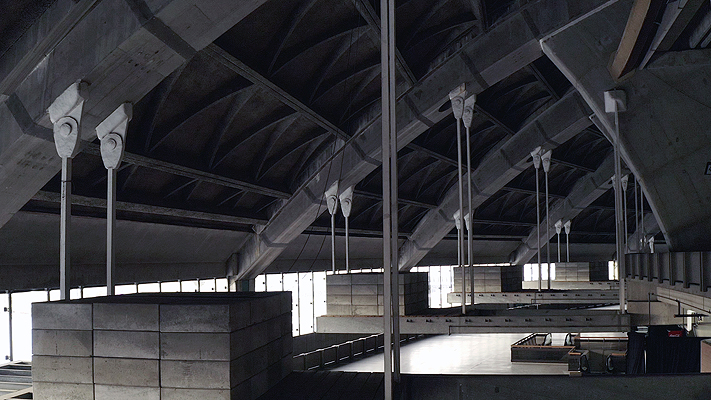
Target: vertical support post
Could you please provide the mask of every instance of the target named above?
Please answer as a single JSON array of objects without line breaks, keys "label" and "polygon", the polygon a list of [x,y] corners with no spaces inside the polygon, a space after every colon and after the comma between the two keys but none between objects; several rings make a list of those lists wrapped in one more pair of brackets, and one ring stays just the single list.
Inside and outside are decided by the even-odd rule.
[{"label": "vertical support post", "polygon": [[122,162],[128,124],[132,117],[132,105],[125,102],[96,127],[96,133],[101,143],[100,149],[103,163],[107,171],[107,254],[106,260],[107,290],[107,296],[115,295],[116,275],[115,254],[116,198],[116,186],[117,170]]},{"label": "vertical support post", "polygon": [[545,178],[545,195],[546,217],[546,250],[547,256],[546,260],[547,268],[547,289],[551,290],[551,269],[550,246],[550,217],[549,210],[550,212],[549,201],[549,181],[548,176],[550,169],[552,151],[548,149],[542,156],[542,161]]},{"label": "vertical support post", "polygon": [[62,158],[60,225],[60,300],[66,300],[70,299],[70,284],[69,280],[70,266],[70,236],[71,214],[71,175],[72,159],[79,151],[79,133],[86,92],[86,85],[78,81],[71,85],[60,95],[55,99],[48,109],[49,116],[53,126],[53,135],[58,155]]},{"label": "vertical support post", "polygon": [[[634,189],[635,211],[635,231],[639,236],[639,211],[638,190],[637,178],[635,174],[634,181]],[[637,251],[639,251],[639,240],[637,240]]]},{"label": "vertical support post", "polygon": [[541,248],[540,235],[540,212],[539,189],[539,171],[541,163],[541,148],[537,147],[531,154],[536,174],[536,215],[537,223],[536,221],[537,239],[537,256],[538,278],[538,291],[540,292],[542,289],[542,279],[541,256],[540,252]]},{"label": "vertical support post", "polygon": [[8,333],[9,343],[9,361],[14,361],[14,354],[13,347],[14,343],[13,338],[13,328],[12,305],[12,292],[7,290],[8,300],[8,329],[9,329]]},{"label": "vertical support post", "polygon": [[345,256],[346,272],[350,274],[349,255],[349,218],[351,210],[354,187],[350,186],[339,195],[341,210],[344,216],[345,220]]},{"label": "vertical support post", "polygon": [[338,193],[339,182],[335,181],[324,194],[326,198],[328,210],[331,216],[331,258],[332,272],[335,273],[336,271],[335,244],[335,217],[338,207],[338,199],[337,195]]},{"label": "vertical support post", "polygon": [[72,164],[72,159],[68,157],[62,157],[60,221],[60,300],[70,300],[70,238],[71,216],[71,195],[72,191],[71,186]]},{"label": "vertical support post", "polygon": [[619,278],[619,291],[620,313],[624,314],[626,312],[625,289],[625,280],[626,274],[625,261],[625,257],[623,249],[623,237],[624,233],[623,228],[621,173],[621,152],[619,120],[619,113],[626,110],[626,96],[624,91],[618,90],[608,91],[604,92],[605,104],[605,112],[614,114],[615,126],[614,148],[615,160],[615,176],[614,180],[615,196],[616,241],[616,246],[618,262]]},{"label": "vertical support post", "polygon": [[[462,274],[461,301],[462,313],[465,314],[466,312],[465,306],[466,304],[466,292],[465,288],[466,284],[465,277],[466,275],[464,269],[465,269],[464,262],[463,245],[462,247],[458,241],[457,255],[458,267],[462,269]],[[457,210],[454,214],[453,217],[455,221],[455,225],[457,232],[458,238],[463,237],[463,227],[461,223],[462,220],[461,215],[461,210]]]},{"label": "vertical support post", "polygon": [[557,245],[558,255],[557,259],[559,264],[561,261],[561,247],[560,238],[562,231],[563,227],[563,223],[562,220],[558,220],[555,224],[556,233],[557,237]]},{"label": "vertical support post", "polygon": [[640,225],[641,230],[640,241],[640,248],[641,246],[640,252],[646,252],[646,244],[645,237],[646,239],[645,222],[644,223],[645,216],[644,206],[645,198],[644,191],[640,183],[640,221],[641,221]]},{"label": "vertical support post", "polygon": [[335,272],[336,270],[335,253],[335,213],[331,215],[331,252],[332,272],[336,273]]},{"label": "vertical support post", "polygon": [[621,184],[623,195],[623,209],[624,231],[624,245],[625,253],[629,253],[628,234],[628,230],[627,207],[627,188],[629,177],[629,175],[624,175],[621,179]]},{"label": "vertical support post", "polygon": [[568,221],[564,223],[564,227],[566,235],[566,262],[570,262],[569,240],[569,236],[571,228],[571,222],[569,219]]},{"label": "vertical support post", "polygon": [[398,219],[397,196],[397,133],[395,108],[396,104],[395,49],[395,0],[381,0],[381,51],[382,143],[383,191],[383,246],[384,290],[384,400],[393,400],[395,384],[400,380],[399,361],[399,339],[398,272],[397,223]]},{"label": "vertical support post", "polygon": [[106,233],[107,237],[107,295],[111,296],[115,295],[115,236],[116,214],[116,186],[117,170],[112,168],[107,170],[107,229]]},{"label": "vertical support post", "polygon": [[463,261],[464,257],[463,217],[464,213],[463,202],[463,184],[462,161],[462,137],[461,128],[464,109],[464,98],[466,95],[465,85],[463,84],[450,92],[449,95],[451,101],[453,113],[456,120],[457,128],[457,156],[458,178],[458,213],[456,218],[456,222],[459,227],[457,231],[458,235],[458,253],[461,255],[458,258],[459,268],[461,268],[462,284],[462,297],[461,308],[462,314],[466,314],[466,275]]},{"label": "vertical support post", "polygon": [[468,212],[466,216],[467,240],[467,250],[470,281],[470,289],[471,295],[470,304],[474,306],[474,280],[473,253],[472,220],[474,211],[472,207],[472,177],[471,154],[471,138],[470,130],[472,123],[474,106],[476,101],[476,95],[471,95],[464,102],[463,120],[466,130],[466,148],[467,160],[468,204],[467,208]]}]

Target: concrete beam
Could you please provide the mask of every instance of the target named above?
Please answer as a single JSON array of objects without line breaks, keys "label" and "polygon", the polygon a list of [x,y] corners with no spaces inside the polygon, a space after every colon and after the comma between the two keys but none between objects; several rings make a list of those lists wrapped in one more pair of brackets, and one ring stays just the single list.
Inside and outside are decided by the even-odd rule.
[{"label": "concrete beam", "polygon": [[[521,11],[514,13],[487,33],[463,44],[458,50],[443,55],[424,78],[400,97],[397,103],[398,137],[398,146],[402,148],[427,129],[450,114],[447,110],[440,113],[439,108],[448,102],[448,91],[464,82],[469,93],[479,93],[540,57],[541,51],[537,39],[547,33],[552,32],[603,3],[599,0],[581,3],[573,0],[543,0],[535,3]],[[276,205],[269,223],[258,231],[240,251],[239,278],[254,277],[266,269],[292,240],[307,228],[326,209],[321,200],[325,188],[339,178],[343,187],[355,185],[381,164],[379,114],[364,116],[355,136],[346,143],[339,143],[322,153],[297,182],[301,182],[299,188],[291,198]],[[561,12],[550,13],[551,8]]]},{"label": "concrete beam", "polygon": [[[472,186],[474,193],[472,200],[472,207],[476,208],[507,184],[529,166],[530,151],[539,145],[551,150],[591,125],[589,117],[590,112],[577,92],[570,92],[504,143],[500,143],[479,165],[472,175]],[[448,233],[456,226],[451,216],[458,209],[456,187],[452,186],[448,191],[439,207],[428,212],[418,224],[410,239],[400,249],[399,270],[407,270],[417,265],[428,252]]]},{"label": "concrete beam", "polygon": [[[529,312],[525,315],[487,316],[406,316],[401,317],[400,325],[402,334],[442,334],[446,335],[454,333],[496,333],[519,332],[557,332],[561,333],[580,332],[627,332],[630,328],[630,318],[629,314],[621,315],[615,311],[602,311],[598,310],[591,312],[587,311],[567,312],[553,312],[541,315]],[[316,329],[317,333],[347,333],[370,334],[383,333],[382,318],[378,317],[343,317],[323,316],[317,318]]]},{"label": "concrete beam", "polygon": [[[272,197],[284,199],[289,198],[290,194],[280,190],[230,178],[209,172],[196,169],[136,154],[125,152],[123,161],[128,164],[160,171],[197,180],[203,182],[211,183],[222,186]],[[83,152],[99,156],[101,155],[99,145],[91,143],[85,143]]]},{"label": "concrete beam", "polygon": [[[178,67],[266,1],[256,0],[235,2],[227,0],[192,1],[188,0],[166,0],[155,2],[112,0],[77,2],[62,0],[52,7],[28,30],[27,37],[18,41],[0,60],[1,86],[6,97],[0,108],[0,227],[4,225],[21,207],[59,171],[60,163],[50,133],[51,124],[45,110],[71,83],[81,80],[89,83],[89,98],[84,108],[81,137],[87,141],[94,133],[94,128],[123,102],[136,102]],[[42,39],[36,40],[35,33]]]},{"label": "concrete beam", "polygon": [[[554,225],[556,221],[561,220],[565,221],[574,219],[578,214],[612,187],[611,179],[614,174],[614,155],[609,155],[595,172],[589,174],[578,180],[565,200],[558,202],[551,207],[550,214],[551,225],[547,231],[545,220],[541,223],[540,228],[542,245],[554,237],[556,233]],[[526,264],[537,252],[537,232],[534,227],[526,240],[510,256],[511,264],[520,265]],[[547,238],[545,232],[550,232]]]},{"label": "concrete beam", "polygon": [[711,227],[711,187],[705,184],[708,178],[705,174],[711,143],[707,128],[711,122],[711,116],[706,105],[711,102],[711,74],[709,70],[711,51],[707,49],[665,53],[618,85],[609,76],[607,61],[619,42],[626,23],[624,16],[628,15],[632,5],[631,0],[620,0],[541,41],[544,51],[580,92],[595,113],[601,127],[608,133],[615,131],[612,115],[604,112],[603,92],[612,88],[622,89],[629,95],[628,110],[620,115],[621,147],[625,163],[639,180],[654,215],[671,251],[699,251],[711,249],[711,242],[705,239]]},{"label": "concrete beam", "polygon": [[657,28],[655,22],[660,10],[668,3],[664,0],[635,0],[624,31],[610,68],[610,72],[615,80],[619,79],[636,68],[646,52],[650,37]]},{"label": "concrete beam", "polygon": [[[141,215],[145,217],[159,219],[178,219],[188,226],[191,220],[198,224],[229,225],[252,225],[266,223],[263,219],[211,213],[165,207],[130,202],[116,201],[116,210],[134,215]],[[85,207],[93,209],[106,210],[106,199],[74,195],[72,197],[72,205]],[[60,204],[61,196],[59,193],[40,191],[30,199],[34,201],[56,205]]]}]

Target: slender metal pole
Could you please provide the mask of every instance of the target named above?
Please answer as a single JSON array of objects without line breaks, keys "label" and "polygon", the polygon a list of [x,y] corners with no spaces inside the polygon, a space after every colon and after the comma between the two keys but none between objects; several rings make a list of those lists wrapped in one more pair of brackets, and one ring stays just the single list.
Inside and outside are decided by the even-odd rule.
[{"label": "slender metal pole", "polygon": [[395,114],[396,95],[395,86],[396,81],[395,72],[395,7],[394,0],[381,0],[381,58],[382,134],[383,200],[383,246],[384,282],[384,400],[393,400],[394,385],[399,379],[399,325],[395,322],[399,321],[397,259],[397,141],[397,132]]},{"label": "slender metal pole", "polygon": [[468,203],[469,226],[467,232],[468,233],[467,240],[467,247],[468,263],[470,275],[470,289],[471,295],[470,304],[473,305],[475,297],[474,294],[474,281],[473,258],[473,240],[472,236],[473,222],[472,193],[472,179],[471,156],[471,146],[470,127],[466,126],[466,145],[467,161]]},{"label": "slender metal pole", "polygon": [[558,255],[557,260],[559,264],[561,261],[561,249],[560,244],[561,246],[560,239],[560,233],[558,233],[557,236],[557,247]]},{"label": "slender metal pole", "polygon": [[622,236],[624,233],[622,227],[622,220],[623,216],[622,209],[621,169],[620,139],[619,120],[619,112],[617,103],[615,101],[614,119],[615,117],[615,140],[614,144],[615,162],[615,179],[614,183],[615,193],[616,239],[616,246],[618,263],[619,277],[619,290],[620,312],[624,314],[626,310],[625,303],[625,255],[623,251],[623,243]]},{"label": "slender metal pole", "polygon": [[644,208],[645,194],[640,183],[640,210],[641,232],[640,240],[641,246],[641,252],[646,252],[646,241],[645,243],[646,235],[644,219],[645,215]]},{"label": "slender metal pole", "polygon": [[12,292],[7,290],[8,300],[8,320],[9,346],[9,361],[14,361],[14,354],[13,347],[14,343],[13,338],[13,332],[12,301]]},{"label": "slender metal pole", "polygon": [[547,289],[551,289],[551,271],[550,260],[551,262],[550,253],[550,231],[549,200],[549,186],[548,173],[546,170],[545,175],[545,194],[546,216],[546,235],[547,271]]},{"label": "slender metal pole", "polygon": [[62,157],[61,189],[60,224],[60,300],[70,300],[70,282],[69,278],[70,270],[70,237],[71,215],[71,193],[72,159],[67,157]]},{"label": "slender metal pole", "polygon": [[542,277],[541,256],[540,249],[541,251],[540,234],[540,211],[539,188],[539,170],[540,169],[536,168],[536,204],[537,226],[537,252],[538,274],[538,291],[540,292],[542,289]]},{"label": "slender metal pole", "polygon": [[627,199],[626,190],[623,186],[623,208],[624,230],[624,245],[626,254],[629,250],[628,237],[628,229],[627,208]]},{"label": "slender metal pole", "polygon": [[331,215],[331,256],[332,272],[334,273],[336,272],[335,251],[335,213]]},{"label": "slender metal pole", "polygon": [[[634,183],[634,187],[635,209],[635,231],[639,236],[639,204],[638,195],[637,182],[637,178],[635,175]],[[639,240],[635,240],[637,241],[637,247],[638,247],[639,247]],[[639,251],[639,248],[636,249],[638,250],[635,251]]]},{"label": "slender metal pole", "polygon": [[116,214],[116,188],[117,170],[110,167],[107,171],[107,295],[111,296],[115,295],[115,236]]},{"label": "slender metal pole", "polygon": [[461,121],[457,118],[457,140],[458,162],[458,194],[459,208],[460,212],[458,217],[460,229],[458,231],[458,245],[461,250],[460,264],[459,265],[462,271],[462,302],[461,304],[462,314],[466,314],[466,274],[464,266],[464,223],[463,218],[464,214],[463,201],[463,188],[462,153],[462,142]]},{"label": "slender metal pole", "polygon": [[569,242],[569,235],[566,231],[566,262],[570,263],[570,259]]},{"label": "slender metal pole", "polygon": [[346,272],[350,274],[349,257],[349,217],[345,217],[345,256]]}]

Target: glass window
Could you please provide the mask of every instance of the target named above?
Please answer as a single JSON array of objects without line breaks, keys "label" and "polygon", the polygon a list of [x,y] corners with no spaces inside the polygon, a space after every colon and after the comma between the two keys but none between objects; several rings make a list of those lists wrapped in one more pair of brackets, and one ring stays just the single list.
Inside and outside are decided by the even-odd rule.
[{"label": "glass window", "polygon": [[160,288],[160,284],[156,282],[154,283],[143,283],[138,285],[138,293],[159,293],[161,289]]},{"label": "glass window", "polygon": [[117,285],[115,289],[115,293],[118,295],[131,294],[137,293],[137,285],[135,284],[126,284],[124,285]]},{"label": "glass window", "polygon": [[312,272],[306,273],[299,273],[299,302],[300,306],[299,311],[299,318],[300,334],[314,333],[314,313],[315,309],[314,304],[314,282]]},{"label": "glass window", "polygon": [[180,292],[180,286],[179,282],[175,281],[171,282],[161,282],[160,284],[161,288],[161,292],[167,293]]},{"label": "glass window", "polygon": [[215,290],[218,292],[228,292],[228,279],[226,278],[218,278],[217,277],[215,286],[216,284]]},{"label": "glass window", "polygon": [[87,287],[83,288],[83,298],[88,298],[106,296],[107,294],[107,288],[106,286],[102,286],[100,287]]},{"label": "glass window", "polygon": [[181,292],[187,293],[194,292],[198,292],[198,284],[196,280],[190,280],[186,281],[182,281],[180,282],[181,286]]},{"label": "glass window", "polygon": [[32,324],[31,315],[32,303],[37,302],[45,302],[47,299],[47,294],[45,290],[39,291],[12,293],[12,318],[13,352],[14,360],[31,361],[32,357]]},{"label": "glass window", "polygon": [[200,279],[199,284],[200,292],[215,292],[215,280],[213,279]]},{"label": "glass window", "polygon": [[255,279],[255,291],[258,292],[262,292],[266,291],[266,275],[258,275]]}]

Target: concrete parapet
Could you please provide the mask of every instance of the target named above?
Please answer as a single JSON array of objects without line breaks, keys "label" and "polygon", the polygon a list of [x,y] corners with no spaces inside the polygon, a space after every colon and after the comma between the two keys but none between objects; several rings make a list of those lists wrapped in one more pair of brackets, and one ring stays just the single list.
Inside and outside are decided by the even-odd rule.
[{"label": "concrete parapet", "polygon": [[[356,273],[352,274],[327,275],[327,315],[333,315],[370,316],[383,314],[384,299],[383,278],[383,273]],[[401,273],[399,284],[399,303],[400,315],[410,315],[428,308],[428,302],[429,290],[427,273]]]},{"label": "concrete parapet", "polygon": [[199,399],[203,400],[256,399],[291,372],[292,345],[291,328],[291,293],[174,294],[129,295],[33,304],[33,384],[35,399],[107,399],[111,400],[134,399]]}]

